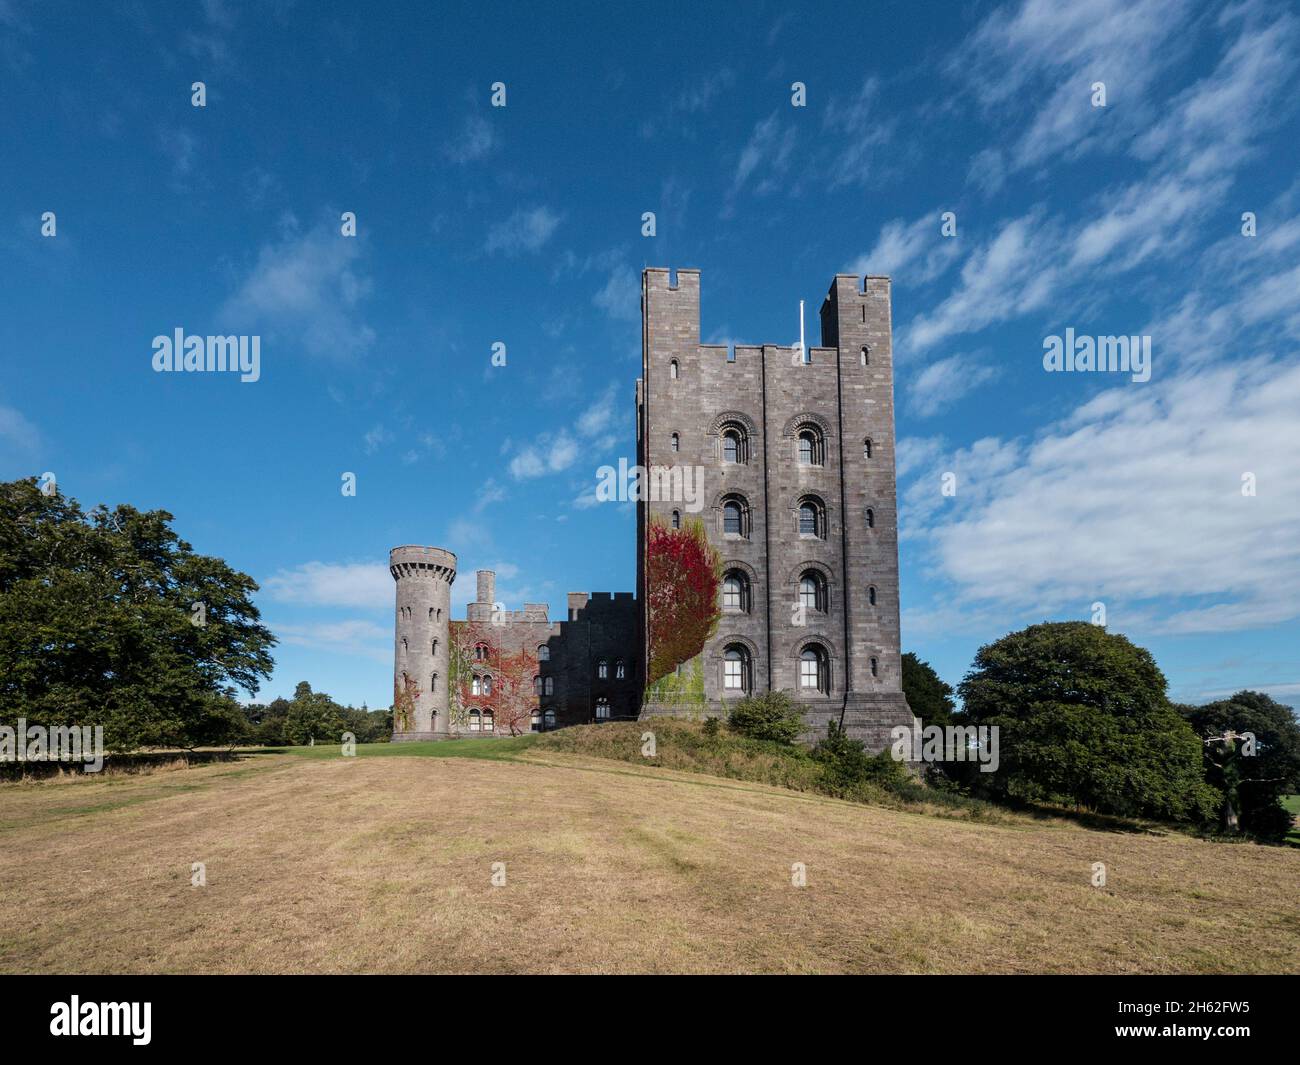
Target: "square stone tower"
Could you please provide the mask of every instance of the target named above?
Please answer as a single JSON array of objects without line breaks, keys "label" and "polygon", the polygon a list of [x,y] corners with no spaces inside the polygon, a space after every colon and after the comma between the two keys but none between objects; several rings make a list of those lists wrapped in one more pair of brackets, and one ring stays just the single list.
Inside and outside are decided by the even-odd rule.
[{"label": "square stone tower", "polygon": [[[824,734],[829,721],[838,721],[874,750],[886,746],[892,726],[916,724],[901,688],[890,288],[888,277],[835,276],[821,310],[821,345],[801,351],[788,345],[720,346],[700,344],[700,271],[652,268],[642,272],[643,370],[638,386],[638,463],[642,468],[681,467],[681,484],[695,483],[701,508],[679,494],[646,500],[638,505],[638,600],[647,611],[655,589],[647,588],[646,547],[648,523],[653,520],[678,528],[698,520],[723,559],[722,618],[699,660],[678,669],[702,673],[704,703],[715,708],[752,691],[788,690],[803,704],[809,740]],[[650,696],[644,714],[690,712],[680,701]]]}]

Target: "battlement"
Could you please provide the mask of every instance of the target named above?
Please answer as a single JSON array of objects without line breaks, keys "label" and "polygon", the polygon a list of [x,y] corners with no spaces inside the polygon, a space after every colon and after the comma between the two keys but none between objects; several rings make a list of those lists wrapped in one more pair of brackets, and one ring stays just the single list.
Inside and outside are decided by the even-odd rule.
[{"label": "battlement", "polygon": [[457,560],[455,554],[442,548],[416,545],[405,545],[390,549],[390,572],[395,580],[413,577],[427,577],[445,580],[449,585],[455,581]]}]

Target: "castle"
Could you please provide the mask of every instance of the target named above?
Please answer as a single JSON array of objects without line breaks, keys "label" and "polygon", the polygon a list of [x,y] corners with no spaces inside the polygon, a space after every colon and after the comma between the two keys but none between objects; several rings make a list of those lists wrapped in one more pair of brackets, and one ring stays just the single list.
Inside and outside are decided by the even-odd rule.
[{"label": "castle", "polygon": [[[496,602],[493,573],[478,572],[477,594],[463,622],[450,619],[450,589],[456,575],[456,556],[437,547],[394,547],[389,566],[396,583],[394,740],[511,734],[607,720],[721,713],[729,702],[752,692],[787,689],[802,704],[808,740],[836,721],[875,751],[886,746],[892,726],[915,724],[901,687],[890,289],[889,278],[837,274],[820,309],[822,346],[700,344],[700,271],[647,268],[642,275],[643,374],[636,384],[637,462],[640,469],[687,468],[704,503],[697,515],[678,498],[652,495],[637,502],[637,592],[568,595],[568,619],[552,623],[543,604],[509,612]],[[699,654],[647,685],[655,589],[646,554],[656,530],[696,528],[721,557],[720,619]]]}]

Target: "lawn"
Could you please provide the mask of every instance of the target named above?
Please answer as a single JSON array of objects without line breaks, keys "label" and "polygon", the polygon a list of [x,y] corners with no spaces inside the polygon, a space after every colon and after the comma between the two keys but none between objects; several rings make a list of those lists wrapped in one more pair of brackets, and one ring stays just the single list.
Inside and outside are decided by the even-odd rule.
[{"label": "lawn", "polygon": [[[1300,849],[1206,842],[1181,833],[1099,831],[1070,822],[1012,816],[995,823],[853,804],[805,792],[556,750],[534,738],[362,747],[354,759],[326,746],[253,754],[234,762],[142,774],[0,784],[0,972],[1120,972],[1300,972]],[[1095,862],[1106,863],[1106,886],[1091,886]],[[195,862],[205,865],[207,886],[190,885]],[[806,887],[791,884],[796,862],[806,868]]]}]

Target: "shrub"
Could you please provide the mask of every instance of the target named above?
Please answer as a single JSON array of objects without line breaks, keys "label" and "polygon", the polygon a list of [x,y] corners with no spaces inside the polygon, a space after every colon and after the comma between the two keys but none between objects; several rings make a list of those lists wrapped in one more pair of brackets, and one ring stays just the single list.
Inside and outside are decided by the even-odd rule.
[{"label": "shrub", "polygon": [[838,723],[830,722],[827,736],[814,747],[813,757],[820,765],[822,790],[838,797],[853,797],[861,793],[864,785],[897,793],[902,791],[909,782],[909,776],[902,763],[895,760],[888,749],[874,755],[868,754],[862,742],[848,737]]},{"label": "shrub", "polygon": [[719,719],[715,717],[710,717],[705,720],[702,727],[703,734],[710,738],[715,738],[719,736],[721,723]]},{"label": "shrub", "polygon": [[728,728],[739,734],[750,738],[769,741],[791,746],[803,731],[802,713],[788,692],[777,691],[750,696],[738,702],[731,710],[728,717]]}]

